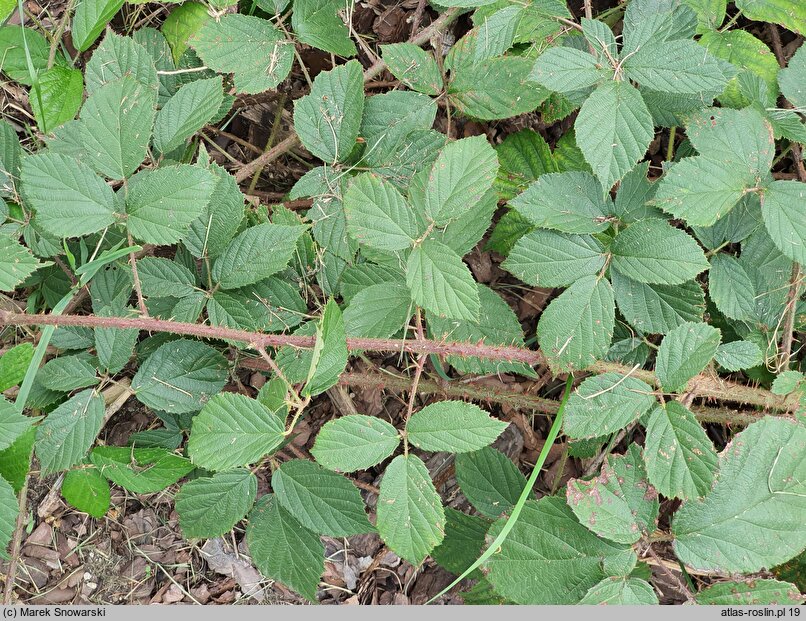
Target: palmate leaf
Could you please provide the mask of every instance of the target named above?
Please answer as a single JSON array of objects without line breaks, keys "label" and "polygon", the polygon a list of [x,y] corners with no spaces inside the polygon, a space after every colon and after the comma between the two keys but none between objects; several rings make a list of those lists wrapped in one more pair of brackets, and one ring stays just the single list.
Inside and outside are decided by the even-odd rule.
[{"label": "palmate leaf", "polygon": [[360,415],[347,415],[325,423],[320,430],[311,451],[317,462],[330,469],[345,472],[368,469],[382,461],[392,454],[399,444],[400,438],[397,430],[383,419]]},{"label": "palmate leaf", "polygon": [[61,154],[47,152],[22,158],[21,179],[24,188],[23,196],[27,204],[36,211],[35,219],[43,230],[57,237],[78,237],[99,231],[115,223],[116,219],[115,197],[111,188],[87,164]]},{"label": "palmate leaf", "polygon": [[576,138],[579,147],[606,191],[634,167],[646,151],[654,135],[654,127],[652,118],[638,90],[628,82],[611,80],[602,84],[590,95],[581,108],[575,124]]},{"label": "palmate leaf", "polygon": [[663,387],[670,392],[682,391],[689,380],[703,370],[708,363],[713,359],[721,340],[721,334],[719,330],[704,323],[686,323],[670,331],[665,337],[658,351],[656,363],[656,372],[658,379]]},{"label": "palmate leaf", "polygon": [[284,440],[284,427],[280,418],[259,402],[242,395],[231,393],[219,393],[209,400],[194,418],[188,443],[188,453],[193,463],[208,470],[221,471],[256,463],[263,456],[276,450]]},{"label": "palmate leaf", "polygon": [[35,450],[43,471],[52,472],[66,469],[80,462],[94,442],[103,422],[105,408],[103,398],[92,389],[80,392],[51,412],[37,429]]},{"label": "palmate leaf", "polygon": [[328,163],[334,163],[347,157],[353,149],[360,127],[364,104],[363,81],[361,66],[357,61],[350,61],[331,70],[319,74],[315,79],[310,94],[294,101],[294,125],[301,142],[312,154]]},{"label": "palmate leaf", "polygon": [[257,493],[257,477],[245,468],[223,472],[219,472],[210,477],[198,478],[183,484],[176,497],[176,509],[179,516],[179,524],[185,538],[209,538],[223,535],[232,529],[237,522],[244,518],[254,504]]},{"label": "palmate leaf", "polygon": [[496,449],[488,446],[477,451],[457,454],[455,462],[456,476],[462,492],[474,508],[486,517],[497,518],[503,513],[508,512],[514,507],[526,483],[526,479],[511,459]]},{"label": "palmate leaf", "polygon": [[647,425],[647,434],[644,457],[650,482],[666,497],[693,498],[704,495],[711,487],[717,462],[716,453],[703,428],[690,411],[677,401],[670,401],[664,405],[656,405],[649,418]]},{"label": "palmate leaf", "polygon": [[307,528],[316,533],[336,537],[343,537],[375,531],[368,520],[360,493],[353,483],[342,475],[332,472],[310,461],[298,459],[283,463],[272,475],[272,487],[277,501]]},{"label": "palmate leaf", "polygon": [[249,514],[246,538],[251,556],[258,569],[266,576],[279,581],[292,588],[311,601],[315,601],[317,586],[324,569],[325,548],[317,535],[300,524],[291,513],[282,507],[273,494],[265,494]]},{"label": "palmate leaf", "polygon": [[489,445],[501,434],[508,424],[494,419],[486,412],[476,405],[459,401],[442,401],[427,406],[413,415],[409,421],[406,428],[409,441],[416,446],[424,450],[437,452],[442,451],[460,453],[476,451]]},{"label": "palmate leaf", "polygon": [[703,499],[684,503],[673,519],[674,549],[679,559],[692,567],[709,571],[752,572],[781,563],[795,556],[806,547],[806,525],[802,519],[806,504],[806,461],[803,456],[806,445],[806,428],[796,422],[766,416],[736,435],[719,457],[719,473],[712,488]]},{"label": "palmate leaf", "polygon": [[420,458],[414,455],[399,455],[387,466],[381,484],[377,507],[377,528],[382,539],[390,549],[415,566],[419,565],[444,536],[445,517],[441,499],[435,488],[425,465]]},{"label": "palmate leaf", "polygon": [[[575,604],[580,602],[589,590],[610,575],[607,570],[611,564],[622,566],[635,556],[628,547],[601,539],[579,523],[564,499],[557,497],[545,497],[537,501],[527,501],[518,521],[501,547],[487,562],[488,579],[499,594],[518,604]],[[488,537],[495,537],[503,526],[504,518],[491,526]]]},{"label": "palmate leaf", "polygon": [[576,281],[565,291],[551,302],[541,316],[537,326],[537,335],[541,350],[545,353],[552,370],[556,373],[587,368],[597,360],[603,358],[609,348],[613,333],[615,310],[612,287],[606,279],[593,276],[586,276]]}]

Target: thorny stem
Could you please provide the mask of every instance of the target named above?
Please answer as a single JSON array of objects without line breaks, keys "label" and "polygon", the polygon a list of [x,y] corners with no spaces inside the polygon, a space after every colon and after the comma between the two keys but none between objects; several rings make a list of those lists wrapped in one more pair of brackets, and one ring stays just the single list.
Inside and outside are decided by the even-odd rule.
[{"label": "thorny stem", "polygon": [[[424,367],[428,357],[426,353],[421,353],[418,357],[413,380],[411,385],[409,399],[405,418],[403,438],[404,442],[404,454],[408,456],[408,446],[407,425],[413,413],[414,406],[418,392],[418,387]],[[416,334],[416,339],[420,341],[425,339],[420,309],[418,307],[415,314]]]},{"label": "thorny stem", "polygon": [[[153,318],[136,318],[65,315],[33,315],[0,310],[0,325],[30,326],[39,325],[135,329],[143,331],[163,332],[209,339],[229,340],[239,342],[248,346],[277,347],[286,345],[309,349],[314,347],[316,337],[284,334],[270,334],[199,324],[178,322]],[[421,354],[452,355],[524,363],[532,366],[545,365],[547,361],[541,352],[520,347],[439,341],[425,339],[403,340],[368,338],[347,338],[348,350]],[[702,375],[695,378],[697,384],[696,397],[750,404],[775,411],[788,412],[798,409],[797,399],[793,396],[782,397],[765,390],[710,376]],[[631,369],[616,363],[601,361],[592,365],[589,370],[596,373],[612,372],[627,374]],[[653,372],[636,369],[631,375],[654,386],[659,384]]]},{"label": "thorny stem", "polygon": [[[139,309],[143,317],[149,317],[149,315],[143,295],[138,271],[136,265],[136,258],[135,253],[131,252],[129,255],[129,261],[131,266],[133,281],[133,286],[135,291]],[[128,233],[128,242],[129,246],[134,246],[134,242],[131,233]]]}]

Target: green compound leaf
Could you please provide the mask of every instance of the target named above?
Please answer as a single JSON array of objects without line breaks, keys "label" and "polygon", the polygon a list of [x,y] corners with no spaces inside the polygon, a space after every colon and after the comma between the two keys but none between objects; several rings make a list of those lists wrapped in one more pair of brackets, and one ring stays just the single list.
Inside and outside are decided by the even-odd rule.
[{"label": "green compound leaf", "polygon": [[442,77],[438,66],[433,56],[415,44],[409,43],[398,43],[381,46],[383,59],[392,74],[410,89],[433,96],[439,95],[442,89]]},{"label": "green compound leaf", "polygon": [[712,488],[703,499],[684,503],[673,518],[674,549],[679,559],[691,567],[708,571],[752,572],[779,564],[792,558],[806,548],[806,525],[802,518],[806,500],[806,461],[803,456],[806,445],[806,428],[795,422],[767,416],[736,435],[719,457],[719,473]]},{"label": "green compound leaf", "polygon": [[664,405],[656,405],[649,418],[647,425],[647,435],[644,456],[650,481],[660,493],[669,498],[675,497],[686,499],[702,496],[710,490],[717,463],[717,456],[712,444],[704,429],[689,410],[678,401],[670,401]]},{"label": "green compound leaf", "polygon": [[107,25],[121,8],[125,0],[81,0],[76,8],[71,30],[73,46],[80,52],[86,51],[95,41]]},{"label": "green compound leaf", "polygon": [[710,266],[702,250],[694,239],[683,231],[672,226],[663,220],[650,219],[631,224],[617,235],[610,248],[613,255],[612,266],[622,274],[634,280],[645,283],[670,285],[681,284],[694,278]]},{"label": "green compound leaf", "polygon": [[486,447],[476,452],[457,454],[455,461],[456,478],[463,493],[473,507],[486,517],[497,518],[503,513],[508,512],[514,507],[526,483],[526,479],[511,459],[496,449],[490,447]]},{"label": "green compound leaf", "polygon": [[185,164],[179,164],[174,166],[138,172],[129,180],[128,191],[125,197],[129,230],[135,238],[144,242],[163,245],[176,243],[186,234],[191,224],[205,209],[213,193],[215,186],[215,177],[208,171],[198,167]]},{"label": "green compound leaf", "polygon": [[347,229],[352,237],[360,243],[379,250],[394,251],[409,248],[420,235],[419,224],[415,214],[404,198],[390,182],[372,173],[366,173],[355,176],[344,194],[344,211],[347,221]]},{"label": "green compound leaf", "polygon": [[91,461],[100,471],[102,475],[114,483],[135,494],[148,494],[162,491],[192,471],[194,467],[191,461],[162,448],[101,447],[94,448],[90,456]]},{"label": "green compound leaf", "polygon": [[14,490],[9,482],[0,476],[0,559],[11,560],[7,549],[16,528],[16,522],[19,511],[18,500]]},{"label": "green compound leaf", "polygon": [[715,355],[715,359],[718,364],[730,371],[737,371],[754,367],[763,362],[763,355],[761,350],[757,344],[749,341],[734,341],[729,343],[721,344],[718,349]]},{"label": "green compound leaf", "polygon": [[62,495],[71,506],[96,518],[102,518],[109,509],[111,502],[111,494],[109,484],[96,467],[80,467],[68,472],[63,479],[61,490]]},{"label": "green compound leaf", "polygon": [[610,210],[609,199],[603,198],[601,184],[588,172],[572,171],[560,173],[551,173],[542,175],[521,194],[509,203],[532,224],[539,227],[553,229],[563,232],[581,234],[602,232],[608,228],[607,215]]},{"label": "green compound leaf", "polygon": [[99,231],[115,223],[116,219],[115,197],[111,188],[87,164],[61,154],[44,152],[40,154],[24,157],[22,161],[21,177],[26,203],[36,211],[35,220],[42,229],[58,238],[65,237],[78,237]]},{"label": "green compound leaf", "polygon": [[163,344],[143,363],[132,381],[132,388],[138,400],[148,406],[157,410],[173,413],[196,412],[214,395],[222,389],[227,379],[227,360],[213,348],[200,342],[183,339],[177,339]]},{"label": "green compound leaf", "polygon": [[211,538],[226,534],[248,513],[255,501],[257,493],[257,478],[250,471],[242,469],[215,473],[212,477],[198,478],[183,484],[176,497],[176,509],[179,516],[179,524],[185,538]]},{"label": "green compound leaf", "polygon": [[[211,276],[224,289],[234,289],[259,282],[286,268],[294,253],[297,242],[307,227],[296,225],[286,225],[265,223],[248,228],[231,241],[214,263]],[[270,247],[273,252],[265,252]]]},{"label": "green compound leaf", "polygon": [[35,449],[43,472],[54,472],[67,469],[79,463],[88,452],[96,438],[103,422],[105,407],[103,398],[93,390],[86,390],[77,394],[51,412],[37,429]]},{"label": "green compound leaf", "polygon": [[0,291],[13,291],[15,287],[43,265],[31,254],[30,250],[9,236],[0,235]]},{"label": "green compound leaf", "polygon": [[320,73],[315,79],[310,94],[296,100],[294,104],[294,127],[303,145],[315,156],[328,163],[335,163],[348,157],[354,146],[359,132],[364,105],[363,82],[361,65],[356,61],[350,61],[344,65],[341,65],[330,71]]},{"label": "green compound leaf", "polygon": [[[601,539],[579,523],[563,498],[545,497],[537,501],[527,501],[518,521],[501,547],[487,562],[488,579],[499,594],[516,603],[534,605],[579,603],[590,589],[610,575],[604,568],[611,564],[623,565],[633,554],[629,548]],[[495,537],[505,521],[503,518],[491,526],[488,536]]]},{"label": "green compound leaf", "polygon": [[272,494],[266,494],[258,502],[249,515],[246,537],[250,553],[255,564],[262,574],[269,578],[279,581],[298,592],[311,601],[316,601],[316,592],[319,580],[325,568],[324,564],[325,548],[317,535],[300,524],[289,512],[284,509]]},{"label": "green compound leaf", "polygon": [[463,453],[479,450],[491,444],[506,428],[509,424],[494,419],[485,411],[473,404],[460,401],[442,401],[427,406],[414,414],[409,421],[406,429],[409,441],[416,446],[424,450],[436,452],[444,451],[456,453]]},{"label": "green compound leaf", "polygon": [[242,395],[231,393],[219,393],[209,400],[194,418],[188,443],[188,453],[193,463],[208,470],[221,471],[254,463],[278,448],[285,438],[283,425],[279,417],[259,402]]},{"label": "green compound leaf", "polygon": [[665,390],[672,392],[679,392],[684,390],[688,381],[703,370],[713,358],[721,341],[721,334],[719,330],[704,323],[686,323],[670,331],[665,337],[658,351],[656,363],[656,372],[658,379]]},{"label": "green compound leaf", "polygon": [[615,297],[621,313],[632,326],[641,332],[664,334],[687,322],[702,322],[705,301],[703,290],[697,282],[692,280],[679,285],[653,285],[641,283],[621,275],[617,270],[611,270],[611,278]]},{"label": "green compound leaf", "polygon": [[775,244],[784,255],[799,263],[806,263],[806,223],[802,215],[802,206],[806,196],[806,183],[794,181],[773,181],[764,192],[762,214],[768,233]]},{"label": "green compound leaf", "polygon": [[638,160],[644,155],[654,135],[654,127],[652,118],[638,90],[628,82],[611,80],[604,83],[595,90],[582,106],[575,124],[577,144],[605,190],[609,189],[637,164]]},{"label": "green compound leaf", "polygon": [[86,100],[81,115],[82,123],[81,134],[90,164],[100,173],[111,179],[119,180],[129,176],[140,166],[146,156],[155,116],[156,92],[129,77],[125,77],[100,87]]},{"label": "green compound leaf", "polygon": [[424,207],[426,217],[437,226],[441,226],[462,215],[478,202],[491,187],[498,170],[498,161],[496,153],[483,135],[450,142],[440,153],[431,168],[424,194]]},{"label": "green compound leaf", "polygon": [[344,476],[327,470],[319,465],[307,460],[294,460],[283,463],[273,474],[271,480],[276,500],[307,528],[319,534],[337,537],[344,537],[375,531],[368,520],[361,495],[355,485]]},{"label": "green compound leaf", "polygon": [[606,578],[596,585],[591,587],[579,603],[583,605],[620,605],[624,606],[647,605],[655,605],[659,603],[657,595],[651,584],[640,578],[625,576],[616,576]]},{"label": "green compound leaf", "polygon": [[582,277],[595,275],[601,271],[606,261],[604,246],[594,236],[566,234],[543,230],[535,230],[521,237],[515,244],[502,266],[523,281],[534,286],[547,287],[569,286]]},{"label": "green compound leaf", "polygon": [[347,26],[337,14],[340,9],[349,11],[351,7],[342,0],[302,0],[295,2],[291,21],[292,29],[301,42],[336,55],[350,57],[356,54],[356,47],[350,37],[350,33]]},{"label": "green compound leaf", "polygon": [[612,287],[608,281],[594,276],[586,276],[576,281],[564,292],[550,303],[541,316],[537,328],[538,341],[554,373],[584,369],[605,356],[609,348],[613,333],[615,310]]},{"label": "green compound leaf", "polygon": [[156,117],[154,129],[154,147],[166,154],[180,146],[209,122],[217,115],[223,102],[224,95],[221,76],[207,79],[198,80],[182,86],[162,107]]},{"label": "green compound leaf", "polygon": [[433,548],[441,542],[444,536],[445,517],[441,499],[435,488],[425,464],[415,455],[399,455],[387,466],[381,484],[377,507],[377,528],[382,539],[390,549],[415,566],[420,565]]},{"label": "green compound leaf", "polygon": [[574,479],[569,481],[566,493],[568,504],[581,523],[599,536],[619,543],[632,544],[655,529],[659,510],[658,494],[647,481],[647,474],[644,466],[640,447],[632,443],[625,455],[610,455],[606,458],[599,475],[590,480]]},{"label": "green compound leaf", "polygon": [[478,287],[469,269],[457,254],[447,246],[431,238],[428,238],[411,252],[406,268],[406,282],[412,294],[412,298],[418,305],[439,316],[457,319],[477,320],[480,308]]},{"label": "green compound leaf", "polygon": [[221,73],[233,73],[236,92],[247,94],[256,94],[277,87],[286,77],[290,71],[293,60],[292,44],[267,20],[252,16],[239,14],[229,14],[217,19],[210,19],[189,39],[190,44],[207,67]]},{"label": "green compound leaf", "polygon": [[564,432],[571,437],[580,439],[597,437],[618,431],[639,418],[650,409],[655,402],[652,388],[641,380],[620,374],[610,372],[588,378],[573,392],[568,401],[564,423]]},{"label": "green compound leaf", "polygon": [[740,605],[797,605],[803,603],[804,598],[795,585],[788,582],[768,579],[754,579],[748,582],[723,582],[714,584],[704,589],[694,596],[698,604],[703,605],[735,606]]},{"label": "green compound leaf", "polygon": [[361,415],[348,415],[325,423],[319,432],[311,452],[317,461],[328,469],[344,472],[351,472],[368,469],[376,465],[391,455],[399,445],[400,439],[398,432],[392,425],[379,418]]}]

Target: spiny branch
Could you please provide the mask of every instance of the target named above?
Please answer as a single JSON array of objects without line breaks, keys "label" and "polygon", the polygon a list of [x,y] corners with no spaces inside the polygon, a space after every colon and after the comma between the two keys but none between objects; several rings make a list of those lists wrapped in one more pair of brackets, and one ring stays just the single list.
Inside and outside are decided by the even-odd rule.
[{"label": "spiny branch", "polygon": [[[308,349],[315,345],[315,336],[267,334],[229,328],[149,318],[137,318],[61,315],[32,315],[0,310],[0,325],[28,326],[39,325],[133,329],[152,332],[164,332],[207,339],[226,340],[243,343],[248,349],[289,346]],[[547,361],[541,352],[520,347],[490,345],[482,343],[445,342],[426,339],[406,340],[367,338],[347,338],[348,350],[399,353],[449,355],[522,363],[532,366],[546,365]],[[697,397],[752,405],[775,411],[794,411],[797,407],[797,396],[781,397],[763,389],[747,386],[717,377],[698,375],[692,382]],[[653,386],[660,385],[653,372],[641,370],[634,371],[618,363],[598,362],[589,369],[596,372],[629,373]]]}]

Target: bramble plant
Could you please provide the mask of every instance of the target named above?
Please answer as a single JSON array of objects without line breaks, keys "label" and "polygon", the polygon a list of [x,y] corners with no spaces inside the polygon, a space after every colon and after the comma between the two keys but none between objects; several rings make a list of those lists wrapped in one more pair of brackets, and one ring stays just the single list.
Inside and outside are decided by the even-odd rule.
[{"label": "bramble plant", "polygon": [[[802,267],[806,262],[806,45],[806,4],[781,0],[738,0],[728,21],[726,0],[628,0],[594,15],[588,0],[578,20],[563,0],[439,0],[429,24],[421,1],[408,40],[371,47],[350,21],[353,4],[326,0],[262,0],[165,3],[160,27],[141,26],[136,7],[119,0],[80,0],[52,33],[12,3],[0,17],[23,19],[0,28],[0,70],[29,95],[24,115],[0,121],[0,271],[2,346],[0,383],[0,557],[18,556],[30,478],[62,473],[61,494],[69,506],[99,519],[111,509],[110,484],[137,495],[171,491],[183,536],[190,541],[243,532],[252,561],[262,574],[315,602],[326,562],[322,538],[377,533],[386,548],[415,567],[433,561],[455,575],[466,603],[571,604],[657,604],[661,576],[686,600],[702,604],[803,603],[802,585],[778,580],[782,563],[806,564],[806,370],[801,349],[806,325]],[[293,443],[316,402],[344,386],[374,386],[409,394],[402,407],[384,418],[345,410],[315,428],[308,448]],[[243,165],[208,135],[222,133],[254,95],[277,102],[268,143]],[[494,446],[515,410],[551,417],[551,425],[529,427],[545,441],[525,470]],[[159,421],[118,447],[98,440],[103,426],[128,398],[137,401]],[[256,189],[267,166],[290,154],[310,169],[278,194]],[[438,452],[451,461],[462,504],[446,506],[445,479],[435,484],[427,457]],[[466,256],[494,252],[501,276],[481,278]],[[561,466],[550,478],[542,471],[556,438],[563,437]],[[521,384],[517,390],[480,387],[473,379],[499,375]],[[295,65],[308,90],[284,111]],[[326,68],[311,78],[302,48],[322,51]],[[534,307],[537,287],[548,302],[521,316],[511,304],[518,296]],[[265,373],[258,391],[244,386],[243,370]],[[391,91],[366,88],[386,70]],[[284,113],[293,128],[285,139],[276,134]],[[563,476],[568,459],[579,460],[576,476]]]}]

